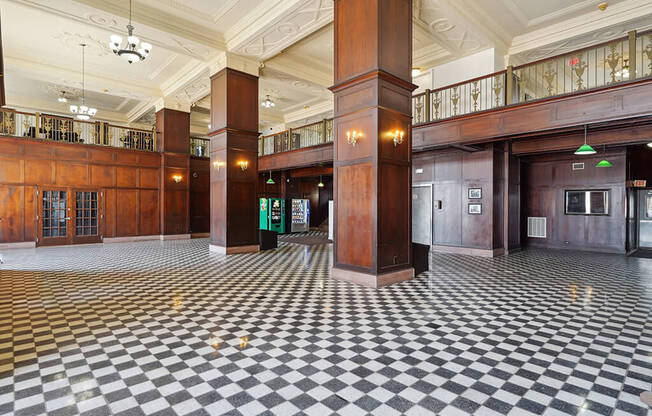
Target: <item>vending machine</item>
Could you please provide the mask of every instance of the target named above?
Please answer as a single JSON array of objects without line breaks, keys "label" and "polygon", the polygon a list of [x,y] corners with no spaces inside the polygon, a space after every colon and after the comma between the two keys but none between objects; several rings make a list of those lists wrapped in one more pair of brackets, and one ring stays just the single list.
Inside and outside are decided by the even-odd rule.
[{"label": "vending machine", "polygon": [[279,233],[285,233],[285,200],[274,198],[259,198],[259,229],[275,231]]},{"label": "vending machine", "polygon": [[279,233],[285,233],[285,201],[282,199],[272,198],[268,198],[269,212],[269,230],[278,232]]},{"label": "vending machine", "polygon": [[290,232],[301,232],[308,231],[309,229],[310,205],[309,200],[305,199],[291,199],[291,217]]}]

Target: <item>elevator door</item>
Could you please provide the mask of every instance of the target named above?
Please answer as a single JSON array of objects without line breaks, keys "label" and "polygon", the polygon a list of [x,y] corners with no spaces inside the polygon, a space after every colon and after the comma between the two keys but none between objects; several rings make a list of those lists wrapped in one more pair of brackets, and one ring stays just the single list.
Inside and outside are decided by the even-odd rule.
[{"label": "elevator door", "polygon": [[425,186],[414,186],[412,192],[412,242],[431,246],[432,243],[432,237],[431,233],[432,229],[432,189],[430,185]]},{"label": "elevator door", "polygon": [[639,247],[642,248],[652,249],[652,189],[648,189],[644,190],[639,190],[639,198],[638,223]]}]

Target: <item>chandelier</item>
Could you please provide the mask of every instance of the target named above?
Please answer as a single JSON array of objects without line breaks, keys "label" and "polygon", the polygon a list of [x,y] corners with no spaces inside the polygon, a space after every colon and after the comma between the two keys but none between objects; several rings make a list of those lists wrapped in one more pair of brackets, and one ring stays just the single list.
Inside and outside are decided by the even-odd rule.
[{"label": "chandelier", "polygon": [[71,113],[75,114],[78,119],[83,120],[87,120],[94,116],[97,112],[97,109],[89,107],[85,105],[85,55],[84,53],[86,44],[83,43],[79,45],[82,46],[82,92],[81,105],[79,106],[73,104],[69,107]]},{"label": "chandelier", "polygon": [[131,19],[132,9],[130,0],[129,3],[129,22],[127,26],[128,34],[127,41],[124,47],[122,44],[123,40],[121,36],[117,35],[110,35],[110,46],[115,54],[126,59],[130,64],[138,60],[142,61],[147,57],[152,48],[152,45],[146,42],[141,43],[139,39],[133,35],[134,28],[131,23]]},{"label": "chandelier", "polygon": [[261,103],[262,106],[266,108],[270,108],[275,107],[275,103],[270,99],[269,95],[267,95],[265,100]]}]

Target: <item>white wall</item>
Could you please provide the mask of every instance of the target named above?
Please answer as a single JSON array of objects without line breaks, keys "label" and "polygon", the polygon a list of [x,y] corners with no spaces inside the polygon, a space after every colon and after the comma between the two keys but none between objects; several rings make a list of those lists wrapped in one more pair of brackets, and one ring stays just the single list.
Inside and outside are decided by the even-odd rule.
[{"label": "white wall", "polygon": [[435,89],[489,74],[501,70],[505,69],[503,54],[499,53],[496,49],[492,48],[438,66],[433,68],[432,73],[432,88]]}]

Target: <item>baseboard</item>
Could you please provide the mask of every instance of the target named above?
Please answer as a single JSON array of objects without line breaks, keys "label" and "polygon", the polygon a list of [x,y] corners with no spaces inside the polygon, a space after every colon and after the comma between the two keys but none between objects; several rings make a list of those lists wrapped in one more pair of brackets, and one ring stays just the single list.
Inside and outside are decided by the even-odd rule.
[{"label": "baseboard", "polygon": [[430,249],[434,252],[437,252],[455,254],[469,255],[473,256],[486,257],[494,257],[501,256],[505,254],[504,248],[490,249],[483,249],[453,246],[436,245],[432,245]]},{"label": "baseboard", "polygon": [[191,233],[191,237],[192,239],[203,238],[208,238],[210,237],[210,233],[208,232],[204,232],[206,233]]},{"label": "baseboard", "polygon": [[0,250],[14,249],[29,248],[35,248],[36,246],[36,242],[34,241],[26,241],[26,242],[4,243],[0,243]]},{"label": "baseboard", "polygon": [[414,278],[414,269],[410,268],[394,272],[376,275],[353,271],[345,269],[333,267],[331,270],[331,277],[337,280],[345,281],[372,288],[377,288],[408,280]]},{"label": "baseboard", "polygon": [[568,245],[559,245],[553,244],[537,243],[527,242],[525,246],[528,248],[546,249],[561,250],[567,250],[580,251],[600,253],[613,254],[617,254],[626,255],[627,253],[625,247],[620,248],[612,247],[594,247],[590,246]]},{"label": "baseboard", "polygon": [[216,253],[228,255],[233,254],[238,254],[251,253],[258,252],[260,249],[259,245],[236,246],[232,247],[227,247],[211,244],[209,246],[209,250]]},{"label": "baseboard", "polygon": [[177,240],[182,240],[191,239],[191,234],[174,234],[170,235],[160,235],[160,240],[162,241]]},{"label": "baseboard", "polygon": [[147,236],[137,236],[115,237],[108,238],[106,237],[101,241],[105,244],[119,243],[130,242],[144,241],[159,240],[161,235],[149,235]]}]

